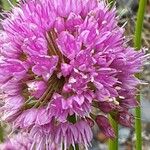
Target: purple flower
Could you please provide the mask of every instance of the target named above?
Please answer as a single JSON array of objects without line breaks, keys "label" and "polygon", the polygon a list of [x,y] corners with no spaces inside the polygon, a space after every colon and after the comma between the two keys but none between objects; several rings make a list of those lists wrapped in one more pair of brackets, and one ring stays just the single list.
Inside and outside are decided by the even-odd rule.
[{"label": "purple flower", "polygon": [[20,150],[18,149],[25,150],[30,149],[32,147],[33,141],[32,142],[31,138],[29,138],[28,134],[22,133],[20,133],[20,134],[12,136],[12,137],[8,139],[2,144],[0,144],[0,149],[5,150]]},{"label": "purple flower", "polygon": [[92,133],[90,126],[84,121],[80,121],[74,124],[72,124],[64,123],[57,127],[55,141],[57,143],[64,143],[64,149],[68,149],[66,148],[68,147],[72,144],[74,147],[76,143],[78,143],[86,146],[85,147],[87,150],[88,148],[89,143],[90,145],[89,141],[91,141],[93,136]]},{"label": "purple flower", "polygon": [[117,113],[116,118],[119,123],[124,126],[128,127],[132,127],[133,125],[133,115],[130,113],[126,111],[121,111]]},{"label": "purple flower", "polygon": [[[145,57],[143,51],[138,52],[126,45],[126,41],[123,34],[124,30],[117,25],[118,21],[115,12],[115,8],[110,9],[104,1],[90,0],[31,0],[20,2],[19,6],[12,9],[11,13],[8,13],[6,18],[2,21],[3,29],[0,36],[0,91],[3,105],[0,110],[3,115],[2,119],[9,122],[22,131],[27,131],[34,141],[36,148],[40,150],[44,147],[47,150],[57,143],[59,149],[64,142],[65,149],[69,149],[70,145],[80,144],[87,148],[91,141],[92,137],[91,128],[93,125],[92,110],[93,104],[98,104],[100,109],[106,116],[111,112],[119,115],[115,118],[121,124],[127,126],[131,121],[128,113],[129,109],[137,106],[135,99],[136,87],[139,83],[134,74],[140,71]],[[106,117],[102,116],[98,116],[96,121],[107,137],[114,137],[114,133]],[[124,115],[125,120],[121,119]],[[70,119],[73,115],[74,119]]]},{"label": "purple flower", "polygon": [[112,128],[109,122],[108,118],[106,118],[106,117],[102,115],[98,115],[96,118],[96,122],[98,126],[101,130],[106,136],[106,137],[110,138],[114,138],[115,137],[115,133]]},{"label": "purple flower", "polygon": [[30,81],[27,83],[28,89],[28,90],[31,94],[33,96],[38,99],[39,98],[42,96],[47,87],[46,83],[43,81]]},{"label": "purple flower", "polygon": [[103,101],[105,102],[100,102],[98,103],[99,109],[105,113],[109,113],[117,108],[117,107],[114,103],[110,102]]}]

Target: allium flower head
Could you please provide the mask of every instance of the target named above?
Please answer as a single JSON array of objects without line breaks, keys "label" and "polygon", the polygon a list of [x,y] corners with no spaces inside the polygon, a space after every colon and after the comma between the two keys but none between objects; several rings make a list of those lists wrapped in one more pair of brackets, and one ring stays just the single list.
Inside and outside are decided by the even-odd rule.
[{"label": "allium flower head", "polygon": [[[109,137],[115,136],[107,120],[107,114],[113,112],[114,118],[123,125],[130,126],[131,122],[129,108],[137,106],[135,98],[136,87],[139,82],[135,77],[134,74],[140,71],[144,58],[144,53],[135,51],[134,49],[127,46],[125,38],[123,35],[124,29],[118,26],[115,8],[110,9],[103,0],[99,1],[95,0],[27,0],[22,2],[10,12],[2,22],[3,28],[0,38],[0,89],[3,96],[3,107],[0,109],[3,114],[3,119],[21,130],[27,131],[34,140],[36,149],[44,149],[49,150],[56,142],[60,149],[63,147],[66,149],[77,144],[85,145],[86,150],[92,139],[91,124],[94,120],[92,113],[92,109],[94,106],[99,108],[103,116],[96,120],[100,128],[105,129],[104,133]],[[102,125],[103,120],[106,123]],[[124,118],[124,122],[120,121]]]}]

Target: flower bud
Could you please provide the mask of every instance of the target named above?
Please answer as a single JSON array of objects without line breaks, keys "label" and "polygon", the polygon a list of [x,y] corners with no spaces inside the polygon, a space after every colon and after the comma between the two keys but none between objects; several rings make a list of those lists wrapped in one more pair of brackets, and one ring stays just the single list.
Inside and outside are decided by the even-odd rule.
[{"label": "flower bud", "polygon": [[119,111],[116,117],[116,118],[119,123],[120,124],[127,127],[132,127],[133,123],[133,115],[126,111],[121,111],[120,113]]},{"label": "flower bud", "polygon": [[110,102],[103,101],[105,102],[99,102],[98,105],[99,109],[105,113],[109,113],[115,109],[116,107],[114,103]]},{"label": "flower bud", "polygon": [[98,126],[105,136],[109,138],[114,138],[115,136],[115,135],[114,131],[109,122],[108,118],[106,118],[106,117],[102,115],[98,115],[96,118],[96,120],[95,120]]}]

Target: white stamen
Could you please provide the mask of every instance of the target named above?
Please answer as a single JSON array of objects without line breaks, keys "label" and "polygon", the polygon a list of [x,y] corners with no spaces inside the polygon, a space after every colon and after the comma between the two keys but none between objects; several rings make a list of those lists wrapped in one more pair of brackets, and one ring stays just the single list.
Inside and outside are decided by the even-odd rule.
[{"label": "white stamen", "polygon": [[121,99],[125,99],[125,97],[121,96],[118,97]]},{"label": "white stamen", "polygon": [[114,104],[119,105],[119,103],[115,98],[114,103]]},{"label": "white stamen", "polygon": [[74,67],[74,72],[79,73],[79,71],[75,68]]},{"label": "white stamen", "polygon": [[69,83],[76,83],[76,79],[72,77],[69,79]]},{"label": "white stamen", "polygon": [[102,23],[102,25],[106,24],[107,22],[105,19]]}]

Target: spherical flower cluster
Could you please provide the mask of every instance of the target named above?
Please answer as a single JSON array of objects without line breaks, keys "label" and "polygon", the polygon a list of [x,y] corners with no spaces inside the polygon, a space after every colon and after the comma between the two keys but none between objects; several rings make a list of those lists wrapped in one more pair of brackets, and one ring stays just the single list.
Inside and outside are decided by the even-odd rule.
[{"label": "spherical flower cluster", "polygon": [[[112,138],[116,136],[106,116],[109,114],[120,124],[130,127],[133,121],[133,117],[128,110],[138,105],[135,99],[136,87],[139,82],[134,75],[140,71],[144,58],[144,54],[142,51],[138,52],[132,48],[127,46],[127,43],[123,35],[124,29],[117,25],[118,21],[116,15],[115,8],[110,9],[103,0],[99,1],[95,0],[27,0],[22,2],[9,13],[7,14],[7,18],[2,21],[3,29],[1,33],[0,40],[0,92],[3,99],[3,106],[0,110],[3,115],[2,119],[10,123],[15,127],[30,134],[30,136],[34,139],[35,147],[40,150],[46,149],[47,150],[55,144],[59,145],[58,149],[63,147],[65,150],[71,146],[75,147],[76,144],[84,145],[86,150],[92,139],[92,133],[91,128],[96,122],[101,130],[107,137]],[[101,113],[99,115],[91,113],[94,107],[98,108]]]}]

